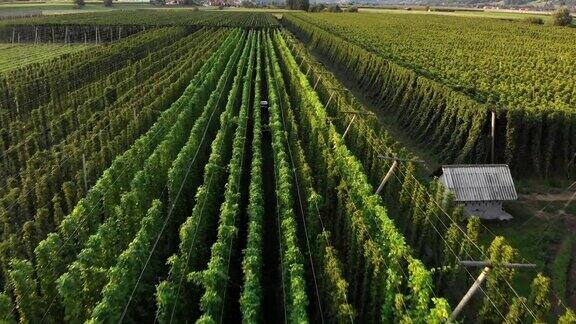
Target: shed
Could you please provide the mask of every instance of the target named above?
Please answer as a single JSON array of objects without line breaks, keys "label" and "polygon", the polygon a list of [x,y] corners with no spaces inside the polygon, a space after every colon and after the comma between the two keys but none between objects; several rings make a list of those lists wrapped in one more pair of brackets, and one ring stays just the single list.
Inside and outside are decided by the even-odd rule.
[{"label": "shed", "polygon": [[454,195],[455,201],[463,204],[466,214],[476,216],[482,219],[491,219],[508,220],[514,218],[502,209],[502,202],[517,200],[518,198],[513,179],[510,171],[508,165],[502,164],[488,164],[486,165],[446,165],[442,166],[442,173],[440,180]]}]

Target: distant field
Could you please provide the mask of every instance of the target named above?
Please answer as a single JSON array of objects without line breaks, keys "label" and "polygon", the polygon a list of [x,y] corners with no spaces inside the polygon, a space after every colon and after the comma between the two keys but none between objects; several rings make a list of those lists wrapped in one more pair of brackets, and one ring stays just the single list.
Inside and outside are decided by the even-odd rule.
[{"label": "distant field", "polygon": [[[195,8],[191,6],[173,6],[169,5],[163,6],[153,6],[147,2],[137,3],[139,2],[127,3],[129,2],[116,3],[111,7],[104,7],[101,2],[87,2],[85,6],[80,9],[74,7],[73,2],[62,2],[39,3],[33,3],[29,4],[23,3],[12,3],[0,4],[0,16],[11,14],[19,15],[40,12],[45,15],[78,13],[93,12],[101,12],[117,10],[132,10],[145,9],[164,10],[171,9],[182,10],[191,10]],[[290,11],[285,9],[267,8],[226,8],[222,11],[240,11],[263,12],[285,12]],[[205,7],[201,6],[197,9],[204,10],[221,10],[217,7]]]},{"label": "distant field", "polygon": [[85,45],[53,45],[49,44],[35,45],[7,44],[0,44],[0,72],[4,72],[25,66],[30,64],[42,62],[67,53],[72,53],[80,51],[89,47]]},{"label": "distant field", "polygon": [[435,15],[446,16],[461,17],[484,18],[507,19],[524,19],[528,17],[541,17],[546,21],[550,21],[550,15],[546,13],[540,13],[528,12],[524,13],[520,12],[500,11],[491,10],[487,11],[456,10],[452,12],[448,11],[438,11],[412,10],[379,8],[360,8],[359,11],[366,13],[386,13],[420,15]]},{"label": "distant field", "polygon": [[82,25],[86,26],[95,25],[141,25],[154,26],[213,25],[227,27],[235,26],[242,27],[271,27],[278,26],[278,21],[272,15],[258,12],[207,10],[196,11],[171,9],[163,9],[161,10],[118,10],[103,12],[95,12],[78,14],[45,16],[41,17],[14,19],[8,19],[0,21],[0,25],[18,25],[22,26],[31,25]]},{"label": "distant field", "polygon": [[116,3],[111,7],[104,7],[101,2],[87,2],[85,6],[80,9],[74,7],[72,1],[68,2],[33,3],[30,4],[12,3],[0,4],[0,16],[35,14],[51,15],[58,14],[83,13],[86,12],[99,12],[117,10],[132,10],[150,8],[154,8],[148,3]]},{"label": "distant field", "polygon": [[458,89],[483,102],[505,106],[521,106],[527,108],[551,108],[575,110],[576,104],[576,75],[571,71],[576,61],[576,29],[531,25],[526,23],[502,21],[491,19],[471,19],[459,17],[446,17],[433,14],[424,19],[418,14],[395,13],[375,14],[296,14],[299,18],[321,27],[386,58]]}]

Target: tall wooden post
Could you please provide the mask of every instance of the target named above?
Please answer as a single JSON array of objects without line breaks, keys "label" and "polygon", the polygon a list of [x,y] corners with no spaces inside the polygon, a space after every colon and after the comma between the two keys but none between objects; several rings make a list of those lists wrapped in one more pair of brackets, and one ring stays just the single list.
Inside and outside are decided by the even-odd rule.
[{"label": "tall wooden post", "polygon": [[494,110],[492,110],[491,115],[491,163],[495,163],[495,150],[496,122],[496,111]]},{"label": "tall wooden post", "polygon": [[479,288],[485,280],[487,275],[490,271],[490,267],[485,267],[479,276],[456,307],[450,316],[447,322],[453,322],[460,313],[464,307],[474,295]]},{"label": "tall wooden post", "polygon": [[[453,311],[448,320],[448,323],[454,322],[455,320],[462,310],[474,295],[481,286],[486,279],[491,270],[495,265],[490,261],[471,261],[466,260],[462,261],[459,261],[460,265],[467,267],[484,267],[483,270],[470,288]],[[504,263],[496,265],[505,268],[520,269],[531,269],[536,268],[536,264],[510,263]]]},{"label": "tall wooden post", "polygon": [[85,155],[83,152],[82,156],[83,172],[84,183],[85,189],[85,193],[89,192],[88,191],[87,177],[86,172],[86,164]]},{"label": "tall wooden post", "polygon": [[379,154],[378,158],[385,160],[393,160],[393,163],[391,167],[385,176],[377,189],[375,193],[378,194],[380,193],[395,171],[398,166],[398,162],[400,161],[407,162],[420,163],[424,163],[424,160],[409,159],[394,157],[387,157]]},{"label": "tall wooden post", "polygon": [[355,113],[352,118],[347,127],[342,137],[342,139],[343,141],[345,137],[349,131],[353,123],[356,118],[357,115]]},{"label": "tall wooden post", "polygon": [[398,160],[394,160],[392,165],[380,184],[375,193],[378,195],[382,190],[389,179],[392,176],[396,169],[398,165]]}]

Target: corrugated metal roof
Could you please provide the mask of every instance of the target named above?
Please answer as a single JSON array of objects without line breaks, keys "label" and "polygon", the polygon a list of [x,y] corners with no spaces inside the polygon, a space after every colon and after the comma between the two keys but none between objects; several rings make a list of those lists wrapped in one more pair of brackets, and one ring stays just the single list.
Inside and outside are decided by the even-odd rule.
[{"label": "corrugated metal roof", "polygon": [[448,188],[454,193],[456,201],[504,201],[515,200],[518,198],[510,171],[507,165],[501,164],[500,165],[493,164],[489,165],[446,165],[442,167],[443,173],[441,180],[447,188]]}]

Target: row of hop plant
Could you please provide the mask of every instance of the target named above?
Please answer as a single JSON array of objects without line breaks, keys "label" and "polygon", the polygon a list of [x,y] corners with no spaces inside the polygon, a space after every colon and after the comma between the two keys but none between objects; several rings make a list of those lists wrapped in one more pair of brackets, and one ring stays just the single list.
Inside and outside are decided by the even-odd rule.
[{"label": "row of hop plant", "polygon": [[[62,316],[63,307],[58,296],[57,278],[64,273],[90,238],[96,233],[102,223],[116,214],[119,205],[129,206],[129,199],[120,200],[122,193],[129,192],[132,187],[141,188],[143,183],[131,179],[146,177],[141,171],[147,164],[150,171],[151,163],[146,164],[148,157],[156,151],[155,157],[167,156],[170,151],[157,149],[161,146],[166,148],[170,147],[170,142],[174,142],[176,133],[169,131],[178,129],[182,130],[183,122],[198,114],[192,107],[197,105],[202,106],[210,93],[209,88],[214,88],[216,80],[224,69],[234,46],[234,42],[239,39],[239,32],[235,31],[229,34],[222,47],[210,57],[181,97],[168,109],[162,113],[157,121],[147,133],[135,142],[129,150],[115,159],[110,168],[106,170],[96,184],[63,221],[57,232],[49,234],[47,239],[43,240],[35,250],[36,275],[28,278],[26,282],[11,283],[12,285],[29,286],[29,291],[20,290],[15,293],[17,300],[28,297],[18,296],[22,294],[33,294],[38,283],[41,294],[35,304],[27,305],[18,305],[21,313],[37,314],[37,310],[51,307],[55,317]],[[68,299],[72,303],[66,310],[73,317],[74,306],[74,299]],[[74,286],[60,285],[61,291],[68,291]],[[150,172],[148,176],[162,177],[161,173]],[[133,198],[142,199],[143,195],[137,195]],[[147,189],[134,191],[143,193]],[[173,140],[167,140],[169,133]],[[196,136],[201,130],[196,130]]]},{"label": "row of hop plant", "polygon": [[119,11],[99,12],[75,14],[57,17],[45,16],[26,19],[17,19],[1,21],[0,26],[11,32],[11,26],[27,25],[40,26],[75,25],[86,26],[135,26],[133,25],[150,27],[169,26],[195,26],[218,27],[238,27],[250,29],[265,28],[273,28],[279,25],[278,20],[269,12],[215,11],[193,10],[154,10],[150,11],[146,10],[141,10],[129,11],[121,10]]},{"label": "row of hop plant", "polygon": [[[342,323],[355,322],[356,312],[348,297],[350,293],[349,284],[344,275],[345,268],[339,257],[339,253],[332,243],[333,239],[329,230],[323,224],[331,221],[326,217],[329,200],[323,200],[314,188],[315,183],[327,181],[320,178],[320,174],[314,173],[307,160],[300,137],[299,129],[290,99],[292,97],[286,90],[279,94],[281,102],[281,117],[286,130],[285,139],[288,144],[291,163],[294,169],[295,195],[302,206],[299,229],[301,240],[301,246],[306,246],[309,255],[308,262],[305,262],[310,302],[313,310],[311,316],[327,322]],[[274,69],[279,88],[286,89],[280,64],[275,64]],[[274,35],[274,44],[278,42],[277,35]]]},{"label": "row of hop plant", "polygon": [[[227,299],[228,286],[230,285],[231,261],[238,243],[240,216],[244,208],[241,203],[242,189],[246,184],[242,182],[244,172],[247,172],[247,168],[244,164],[246,154],[250,153],[247,140],[248,134],[248,122],[251,104],[250,100],[252,89],[252,81],[254,70],[254,62],[256,51],[257,33],[250,30],[244,49],[243,59],[238,63],[238,75],[243,85],[242,90],[242,96],[237,129],[236,127],[232,148],[232,156],[228,165],[229,173],[224,194],[224,201],[221,205],[217,231],[217,238],[211,247],[211,253],[206,269],[202,271],[191,273],[191,279],[200,286],[203,292],[200,301],[200,309],[202,314],[198,322],[203,323],[211,323],[222,322],[228,304]],[[244,76],[240,77],[243,68],[246,69]],[[235,95],[234,89],[231,95]]]},{"label": "row of hop plant", "polygon": [[[115,212],[106,216],[105,221],[99,226],[96,233],[89,238],[86,245],[58,281],[59,293],[62,297],[65,308],[65,318],[70,321],[79,321],[88,318],[108,277],[108,269],[115,263],[118,256],[132,239],[139,226],[139,221],[151,204],[152,199],[162,196],[163,191],[168,187],[169,210],[170,216],[181,215],[181,210],[176,207],[180,205],[181,191],[189,192],[194,190],[196,175],[188,172],[190,162],[187,158],[185,163],[181,163],[183,151],[198,152],[203,144],[200,140],[205,129],[214,129],[215,122],[211,123],[211,115],[218,110],[218,102],[215,100],[226,87],[226,73],[218,74],[219,70],[213,69],[207,76],[206,90],[193,97],[186,108],[171,127],[170,131],[159,145],[146,160],[142,169],[137,172],[131,182],[130,189],[122,194],[118,205],[113,207]],[[168,182],[169,176],[177,173],[179,182]],[[191,190],[183,190],[183,182],[187,183]],[[204,155],[200,154],[196,162],[201,165],[200,161]],[[214,91],[212,85],[216,79],[218,82]],[[204,109],[197,109],[207,100]]]},{"label": "row of hop plant", "polygon": [[307,15],[285,15],[282,20],[284,25],[328,60],[347,72],[349,76],[380,110],[394,119],[416,141],[426,146],[443,161],[454,163],[485,163],[489,158],[490,151],[489,134],[491,109],[497,110],[497,128],[495,161],[508,163],[515,175],[531,177],[573,177],[576,169],[576,141],[573,112],[569,109],[551,108],[528,108],[524,105],[509,105],[503,107],[493,102],[481,102],[448,86],[434,81],[410,69],[397,65],[388,59],[334,34],[330,24],[317,26],[308,21]]},{"label": "row of hop plant", "polygon": [[306,311],[309,303],[309,297],[306,291],[306,282],[303,256],[298,239],[298,231],[296,218],[294,190],[295,183],[292,175],[293,171],[290,166],[287,144],[284,137],[285,130],[281,115],[281,101],[280,94],[286,92],[276,80],[279,76],[275,70],[278,63],[270,33],[266,37],[266,68],[265,68],[270,107],[270,118],[269,125],[272,135],[272,143],[274,162],[278,223],[280,239],[280,257],[282,277],[282,284],[284,303],[287,313],[287,322],[300,323],[308,322],[308,315]]},{"label": "row of hop plant", "polygon": [[[162,322],[175,321],[183,321],[187,318],[196,318],[200,317],[199,301],[203,292],[200,286],[191,279],[191,273],[197,273],[193,276],[198,278],[207,265],[206,260],[210,259],[211,246],[216,239],[216,234],[221,205],[224,200],[224,193],[222,189],[226,186],[228,172],[226,166],[231,159],[233,139],[237,129],[235,119],[237,114],[238,96],[243,81],[246,76],[242,74],[248,53],[245,47],[244,54],[237,67],[232,89],[228,94],[225,110],[220,117],[220,127],[212,144],[208,163],[204,166],[203,183],[198,189],[193,201],[189,202],[187,206],[194,205],[190,215],[184,220],[179,230],[179,251],[169,258],[170,275],[157,286],[156,298],[157,310],[157,318]],[[243,95],[246,92],[244,83]],[[189,156],[183,162],[193,157]]]},{"label": "row of hop plant", "polygon": [[260,108],[262,96],[261,86],[262,82],[262,71],[263,33],[259,33],[256,48],[256,62],[254,84],[254,97],[252,105],[253,135],[252,144],[252,159],[250,169],[249,202],[247,208],[247,219],[248,223],[246,247],[243,254],[242,267],[244,282],[240,299],[240,307],[244,322],[251,323],[262,322],[263,305],[263,290],[262,286],[263,272],[263,246],[264,242],[263,233],[264,229],[265,205],[265,193],[263,187],[263,164],[262,113]]},{"label": "row of hop plant", "polygon": [[[481,225],[478,218],[470,217],[465,225],[462,209],[454,204],[453,197],[447,193],[445,188],[435,181],[427,185],[421,171],[412,163],[398,167],[399,176],[389,182],[383,193],[384,201],[391,211],[397,224],[418,256],[422,257],[435,273],[434,282],[439,292],[454,302],[458,301],[468,287],[467,283],[470,279],[463,275],[464,269],[458,266],[458,260],[463,259],[489,258],[494,262],[511,262],[518,257],[515,251],[501,238],[496,238],[490,248],[488,255],[483,255],[484,248],[476,252]],[[496,301],[499,309],[506,310],[504,314],[511,320],[521,321],[533,319],[526,306],[535,311],[535,316],[540,320],[547,317],[550,309],[549,296],[549,280],[539,274],[533,281],[531,297],[527,298],[515,296],[511,290],[501,288],[507,286],[507,282],[512,282],[515,274],[505,270],[494,275],[490,284],[490,299],[486,298],[483,302],[483,318],[499,316],[491,304]],[[390,167],[389,163],[382,161],[379,156],[403,156],[407,153],[384,131],[378,133],[379,125],[373,121],[373,115],[357,115],[356,122],[352,124],[346,139],[347,145],[361,161],[370,178],[373,185],[378,185],[382,178],[382,172]],[[315,63],[303,47],[285,32],[283,36],[300,61],[299,66],[308,72],[309,79],[314,85],[324,102],[331,100],[334,104],[326,108],[330,115],[338,117],[333,120],[340,130],[345,129],[352,119],[342,111],[362,111],[363,107],[357,103],[336,80],[334,76],[326,72],[320,64]],[[514,306],[509,307],[507,300],[514,300]],[[460,224],[467,227],[464,232],[459,228]]]},{"label": "row of hop plant", "polygon": [[[333,176],[340,191],[338,196],[345,215],[354,218],[348,221],[351,226],[345,235],[349,235],[348,242],[357,241],[351,245],[364,252],[351,251],[350,255],[363,256],[365,268],[371,282],[360,289],[367,295],[361,304],[367,305],[363,317],[368,320],[402,318],[438,320],[448,317],[448,305],[445,300],[432,298],[431,273],[423,267],[421,262],[413,257],[403,237],[397,230],[384,209],[380,197],[375,195],[361,166],[348,150],[333,125],[328,123],[326,111],[303,73],[299,71],[298,66],[281,37],[277,36],[279,47],[285,70],[294,71],[291,77],[292,94],[300,93],[296,100],[299,104],[301,116],[301,124],[304,128],[304,132],[319,141],[311,146],[312,152],[322,152],[322,158],[331,162],[332,166],[326,169],[335,169],[337,174]],[[400,293],[400,286],[405,284],[409,292],[405,294]]]},{"label": "row of hop plant", "polygon": [[[200,58],[207,58],[215,50],[221,41],[207,38],[205,42],[197,43],[198,48],[188,47],[187,40],[192,41],[194,37],[185,40],[181,45],[188,49],[181,58],[159,70],[125,93],[109,108],[93,116],[61,142],[42,152],[37,152],[20,175],[22,185],[9,181],[6,193],[1,200],[0,221],[4,228],[0,258],[3,270],[8,271],[11,258],[34,258],[34,248],[51,232],[55,231],[67,214],[71,213],[77,202],[88,194],[86,189],[94,185],[100,176],[113,162],[114,158],[124,152],[142,135],[150,128],[161,112],[167,108],[180,96],[192,77],[201,67]],[[119,166],[119,175],[123,166]]]}]

